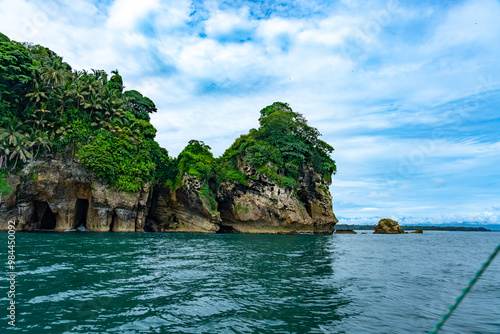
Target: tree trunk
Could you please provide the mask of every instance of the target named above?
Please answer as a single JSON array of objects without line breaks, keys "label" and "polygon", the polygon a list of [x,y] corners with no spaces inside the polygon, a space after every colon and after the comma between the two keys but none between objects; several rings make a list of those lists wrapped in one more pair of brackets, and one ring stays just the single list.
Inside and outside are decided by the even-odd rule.
[{"label": "tree trunk", "polygon": [[16,168],[19,157],[19,154],[16,155],[16,160],[14,165],[12,169],[12,170],[16,170],[14,169]]},{"label": "tree trunk", "polygon": [[37,159],[36,158],[38,155],[41,145],[38,145],[37,151],[35,157],[34,155],[33,159]]}]

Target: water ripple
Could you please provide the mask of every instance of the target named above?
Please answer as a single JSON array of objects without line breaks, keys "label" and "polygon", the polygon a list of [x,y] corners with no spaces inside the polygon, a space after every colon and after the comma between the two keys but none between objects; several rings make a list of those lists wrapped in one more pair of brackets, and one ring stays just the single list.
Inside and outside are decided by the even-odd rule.
[{"label": "water ripple", "polygon": [[[498,233],[427,232],[417,239],[410,235],[392,236],[376,235],[290,236],[236,235],[88,233],[27,233],[19,235],[17,248],[19,273],[16,302],[19,306],[16,331],[31,333],[335,333],[426,333],[431,329],[498,242]],[[500,328],[500,260],[489,269],[444,328],[444,332],[498,333]],[[8,299],[1,297],[2,304]]]}]

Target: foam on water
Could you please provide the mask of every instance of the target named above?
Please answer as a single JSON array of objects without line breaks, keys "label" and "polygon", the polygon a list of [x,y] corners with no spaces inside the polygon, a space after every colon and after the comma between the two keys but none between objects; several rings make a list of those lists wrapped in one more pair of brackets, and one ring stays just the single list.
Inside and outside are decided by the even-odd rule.
[{"label": "foam on water", "polygon": [[76,230],[78,232],[86,232],[87,230],[84,225],[80,225]]}]

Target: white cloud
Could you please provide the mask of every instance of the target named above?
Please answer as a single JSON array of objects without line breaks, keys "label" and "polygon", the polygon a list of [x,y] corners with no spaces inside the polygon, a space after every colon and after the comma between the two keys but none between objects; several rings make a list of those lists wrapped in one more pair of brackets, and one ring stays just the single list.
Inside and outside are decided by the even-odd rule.
[{"label": "white cloud", "polygon": [[249,19],[249,11],[248,7],[243,7],[236,11],[226,11],[216,10],[212,12],[210,17],[205,23],[205,31],[208,37],[223,37],[231,34],[237,31],[247,31],[252,30],[255,26],[254,22]]},{"label": "white cloud", "polygon": [[378,208],[368,207],[364,207],[366,208],[361,208],[360,211],[364,212],[368,211],[373,212],[373,211],[377,211],[381,210]]},{"label": "white cloud", "polygon": [[172,34],[177,27],[182,27],[185,23],[189,21],[189,15],[192,9],[192,5],[191,1],[185,0],[176,0],[167,2],[161,1],[161,7],[154,12],[156,19],[154,23],[160,31],[164,31],[168,34]]},{"label": "white cloud", "polygon": [[[127,89],[137,89],[153,99],[160,109],[151,119],[158,130],[157,140],[175,156],[191,138],[205,140],[219,156],[237,136],[257,126],[258,110],[277,100],[288,102],[324,134],[324,138],[336,148],[334,155],[339,169],[331,187],[337,214],[346,217],[370,217],[376,207],[376,214],[436,216],[440,212],[459,205],[459,214],[492,220],[494,216],[488,214],[496,204],[491,188],[500,183],[494,169],[499,163],[500,140],[493,130],[496,124],[480,126],[489,105],[497,103],[500,72],[497,58],[500,52],[499,25],[500,5],[495,1],[466,2],[448,6],[347,2],[326,7],[312,2],[298,2],[294,5],[317,14],[286,17],[277,12],[260,20],[252,16],[251,4],[223,10],[216,1],[204,3],[204,19],[194,23],[192,15],[195,5],[189,1],[117,0],[109,8],[78,0],[55,6],[41,2],[0,0],[0,31],[15,39],[46,45],[61,55],[75,68],[102,68],[108,71],[118,69],[124,78]],[[402,161],[414,166],[411,172],[400,173]],[[443,130],[446,135],[432,139],[432,129]],[[467,110],[466,118],[445,112]],[[465,196],[474,191],[487,197]],[[475,131],[487,132],[488,141]],[[478,86],[483,95],[475,95]]]},{"label": "white cloud", "polygon": [[158,9],[160,5],[158,0],[143,0],[139,1],[131,0],[115,0],[109,10],[109,18],[106,24],[106,29],[122,32],[124,32],[136,29],[136,24],[143,19],[149,14]]},{"label": "white cloud", "polygon": [[462,6],[458,6],[450,10],[444,22],[437,28],[431,45],[429,45],[434,51],[446,49],[457,45],[470,44],[474,45],[481,44],[488,46],[492,43],[498,44],[498,36],[497,32],[500,31],[500,24],[498,17],[500,14],[500,5],[498,1],[490,0],[482,0],[478,1],[473,1],[465,2]]}]

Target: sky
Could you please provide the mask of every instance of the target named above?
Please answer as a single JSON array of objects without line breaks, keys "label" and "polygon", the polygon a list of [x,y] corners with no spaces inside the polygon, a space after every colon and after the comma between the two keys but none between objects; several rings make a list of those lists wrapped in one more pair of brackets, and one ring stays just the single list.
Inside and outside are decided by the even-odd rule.
[{"label": "sky", "polygon": [[342,223],[375,223],[384,216],[408,224],[478,223],[483,226],[500,222],[500,22],[500,2],[492,0],[462,1],[333,1],[309,0],[277,1],[91,0],[0,0],[0,31],[12,39],[46,46],[60,55],[75,69],[119,70],[127,89],[137,89],[156,103],[159,112],[152,115],[152,123],[158,129],[157,140],[174,157],[193,139],[202,140],[211,147],[215,156],[221,155],[238,136],[258,126],[259,110],[276,101],[288,102],[295,112],[302,113],[335,149],[332,155],[338,170],[330,187],[335,213]]}]

